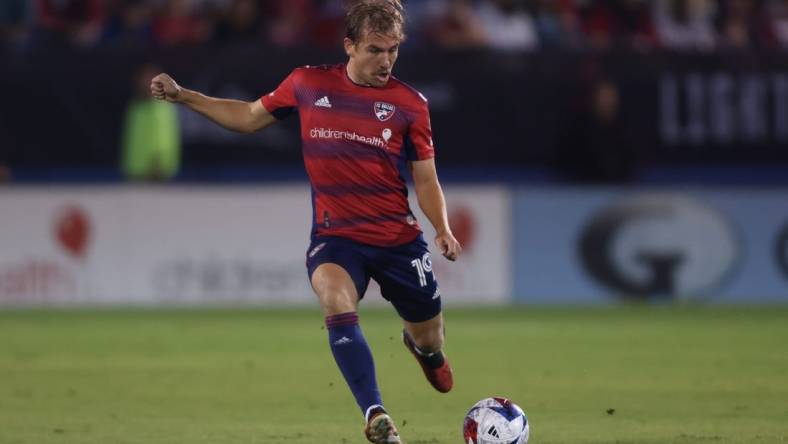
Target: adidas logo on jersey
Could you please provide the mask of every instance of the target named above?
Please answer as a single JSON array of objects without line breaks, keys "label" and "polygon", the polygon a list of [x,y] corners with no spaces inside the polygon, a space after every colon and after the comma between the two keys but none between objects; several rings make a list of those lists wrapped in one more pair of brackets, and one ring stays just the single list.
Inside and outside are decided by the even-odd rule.
[{"label": "adidas logo on jersey", "polygon": [[324,96],[316,101],[314,104],[315,106],[328,108],[332,108],[332,104],[330,102],[328,97]]}]

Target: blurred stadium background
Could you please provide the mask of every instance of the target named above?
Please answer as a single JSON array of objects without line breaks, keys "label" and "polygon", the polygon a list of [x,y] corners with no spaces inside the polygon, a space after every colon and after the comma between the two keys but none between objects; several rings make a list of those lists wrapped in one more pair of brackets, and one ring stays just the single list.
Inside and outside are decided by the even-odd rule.
[{"label": "blurred stadium background", "polygon": [[[439,173],[447,196],[452,226],[466,251],[459,263],[434,262],[448,309],[450,350],[474,382],[441,400],[409,386],[418,375],[410,361],[400,365],[401,346],[374,345],[384,387],[400,410],[415,409],[410,431],[425,443],[456,442],[464,408],[495,393],[511,396],[535,416],[534,437],[539,442],[786,442],[788,359],[781,350],[788,337],[788,0],[405,0],[411,24],[394,74],[429,97]],[[352,403],[331,363],[303,263],[310,223],[309,188],[303,170],[296,117],[252,136],[229,133],[189,110],[150,101],[147,84],[154,73],[166,70],[182,85],[211,95],[249,100],[269,92],[297,65],[342,62],[342,0],[0,0],[0,379],[0,393],[11,401],[0,408],[0,442],[311,442],[323,435],[336,442],[357,442],[356,423],[325,418],[306,428],[286,410],[321,412],[340,400],[345,417],[354,418]],[[372,337],[389,344],[397,322],[373,290],[365,301]],[[308,328],[289,351],[279,345],[289,325]],[[271,388],[259,381],[287,378],[296,368],[307,382]],[[301,404],[280,398],[317,396],[328,383],[333,392]],[[194,404],[214,402],[231,412],[222,416]],[[478,361],[491,353],[504,365],[491,369]],[[273,365],[269,350],[286,355]],[[303,362],[320,353],[320,366]]]}]

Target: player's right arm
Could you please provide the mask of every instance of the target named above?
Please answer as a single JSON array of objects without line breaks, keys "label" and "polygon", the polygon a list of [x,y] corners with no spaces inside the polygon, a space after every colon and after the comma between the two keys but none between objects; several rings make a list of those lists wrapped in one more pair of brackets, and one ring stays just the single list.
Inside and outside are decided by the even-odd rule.
[{"label": "player's right arm", "polygon": [[151,82],[151,92],[154,98],[174,103],[182,103],[198,113],[202,114],[226,129],[243,133],[251,133],[262,129],[274,123],[278,120],[264,108],[260,100],[248,102],[238,100],[209,97],[201,93],[184,88],[177,84],[168,74],[162,73],[153,78]]}]

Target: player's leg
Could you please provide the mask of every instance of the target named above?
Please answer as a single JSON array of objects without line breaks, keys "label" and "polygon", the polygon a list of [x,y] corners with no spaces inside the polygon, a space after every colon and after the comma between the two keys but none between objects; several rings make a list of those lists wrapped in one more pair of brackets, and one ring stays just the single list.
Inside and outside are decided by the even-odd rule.
[{"label": "player's leg", "polygon": [[324,263],[317,267],[312,274],[312,285],[324,312],[330,347],[336,362],[363,413],[366,415],[368,410],[382,404],[376,378],[373,357],[360,327],[357,311],[358,297],[355,283],[348,272],[339,265],[332,263]]},{"label": "player's leg", "polygon": [[382,295],[394,305],[404,323],[403,340],[406,346],[416,358],[428,380],[435,389],[444,393],[450,391],[453,386],[453,376],[451,368],[442,350],[444,341],[444,326],[438,285],[432,270],[432,263],[426,245],[421,236],[411,243],[381,251],[372,276],[381,286]]},{"label": "player's leg", "polygon": [[411,322],[404,320],[403,340],[406,346],[418,361],[427,379],[435,389],[443,393],[449,392],[453,386],[453,372],[443,351],[444,334],[443,318],[441,312],[433,318],[422,322]]},{"label": "player's leg", "polygon": [[310,280],[324,313],[332,353],[367,422],[365,433],[371,442],[384,444],[400,442],[397,431],[384,409],[376,379],[373,357],[360,327],[357,312],[358,303],[366,289],[368,281],[359,253],[353,251],[353,246],[340,240],[328,240],[311,246],[307,258],[307,265],[310,275]]},{"label": "player's leg", "polygon": [[354,281],[346,270],[340,265],[333,263],[324,263],[315,268],[311,278],[311,284],[320,304],[322,310],[327,318],[348,313],[355,313],[357,310],[359,298]]},{"label": "player's leg", "polygon": [[403,320],[405,331],[416,348],[421,352],[425,354],[429,354],[441,351],[444,343],[444,326],[442,313],[428,320],[421,322],[411,322]]}]

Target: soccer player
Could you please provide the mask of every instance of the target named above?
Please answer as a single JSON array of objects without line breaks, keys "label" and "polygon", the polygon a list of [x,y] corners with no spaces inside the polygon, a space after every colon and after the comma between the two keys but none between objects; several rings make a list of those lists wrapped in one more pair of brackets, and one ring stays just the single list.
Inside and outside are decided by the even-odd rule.
[{"label": "soccer player", "polygon": [[391,75],[404,34],[404,12],[399,0],[362,0],[352,5],[347,12],[344,46],[349,61],[340,65],[296,68],[273,92],[251,102],[213,98],[181,87],[166,73],[152,78],[151,91],[157,99],[182,103],[228,129],[246,133],[262,130],[297,109],[300,119],[304,161],[311,183],[313,209],[311,243],[305,255],[309,278],[324,313],[332,354],[366,419],[365,436],[373,443],[401,443],[398,431],[385,409],[378,389],[372,355],[359,326],[358,304],[372,278],[380,285],[382,295],[393,305],[404,322],[403,342],[420,364],[429,382],[440,392],[448,392],[453,386],[452,370],[442,351],[444,332],[440,293],[432,269],[432,261],[418,224],[408,205],[406,183],[400,173],[400,166],[409,165],[419,205],[436,230],[435,242],[444,257],[454,262],[462,250],[449,228],[444,196],[437,177],[427,101],[425,97]]}]

